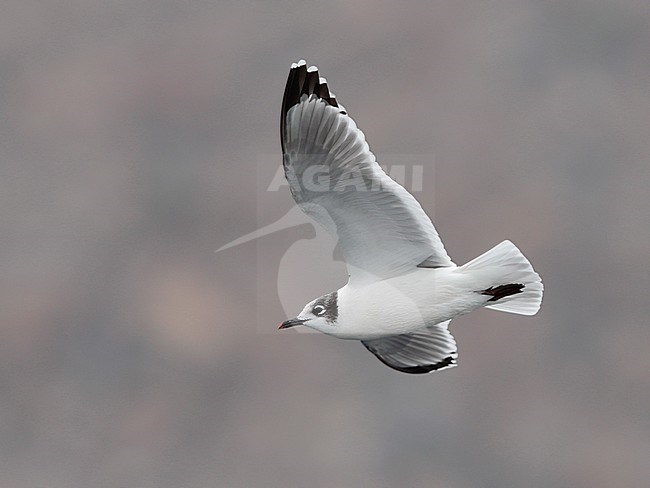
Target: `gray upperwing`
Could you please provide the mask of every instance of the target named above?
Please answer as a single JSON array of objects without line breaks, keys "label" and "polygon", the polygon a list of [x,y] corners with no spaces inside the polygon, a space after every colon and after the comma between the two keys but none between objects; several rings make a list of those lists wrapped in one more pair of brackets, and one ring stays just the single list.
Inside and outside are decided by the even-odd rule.
[{"label": "gray upperwing", "polygon": [[292,66],[285,91],[282,109],[281,135],[285,172],[293,197],[302,210],[324,227],[337,241],[348,267],[351,279],[382,279],[412,270],[423,262],[432,267],[455,266],[449,257],[431,221],[415,198],[381,169],[370,150],[363,134],[329,90],[326,80],[319,76],[317,68],[308,66],[302,61]]}]

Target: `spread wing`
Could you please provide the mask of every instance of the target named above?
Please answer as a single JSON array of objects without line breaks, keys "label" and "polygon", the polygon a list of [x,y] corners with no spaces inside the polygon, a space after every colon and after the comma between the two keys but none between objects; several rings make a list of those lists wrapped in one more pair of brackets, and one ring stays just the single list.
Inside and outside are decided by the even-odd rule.
[{"label": "spread wing", "polygon": [[337,240],[347,265],[351,280],[375,280],[401,274],[417,267],[438,267],[455,266],[448,255],[431,221],[415,198],[383,171],[370,151],[364,135],[330,91],[325,79],[320,77],[316,67],[307,68],[305,61],[292,65],[284,94],[281,119],[281,136],[285,172],[293,197],[302,210],[323,226]]},{"label": "spread wing", "polygon": [[438,324],[421,329],[414,333],[391,336],[379,339],[362,341],[363,345],[370,351],[382,362],[388,366],[399,371],[412,374],[421,374],[444,369],[456,366],[457,352],[455,339],[448,330],[449,320]]}]

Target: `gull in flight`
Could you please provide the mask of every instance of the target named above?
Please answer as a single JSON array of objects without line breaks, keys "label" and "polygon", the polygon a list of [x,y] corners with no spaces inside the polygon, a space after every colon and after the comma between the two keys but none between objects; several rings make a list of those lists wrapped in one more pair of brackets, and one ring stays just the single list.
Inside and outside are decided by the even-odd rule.
[{"label": "gull in flight", "polygon": [[297,317],[280,323],[280,330],[302,325],[338,338],[358,340],[384,364],[403,373],[419,374],[454,367],[457,360],[457,345],[448,328],[451,319],[482,307],[523,315],[534,315],[540,308],[543,291],[542,280],[513,242],[506,240],[462,266],[457,266],[449,257],[431,221],[416,199],[382,170],[357,126],[314,66],[309,66],[302,60],[291,65],[283,99],[281,117],[281,138],[284,168],[292,196],[301,210],[326,229],[337,242],[346,264],[349,276],[348,284],[339,289],[309,302]]}]

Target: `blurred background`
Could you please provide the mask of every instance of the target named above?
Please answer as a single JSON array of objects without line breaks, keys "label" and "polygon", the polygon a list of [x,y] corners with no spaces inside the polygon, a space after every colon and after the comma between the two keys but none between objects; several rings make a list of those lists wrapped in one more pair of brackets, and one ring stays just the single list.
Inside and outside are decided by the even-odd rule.
[{"label": "blurred background", "polygon": [[[650,274],[650,6],[644,0],[590,1],[331,2],[77,1],[4,0],[0,22],[0,482],[2,488],[151,487],[565,487],[580,488],[645,486],[650,476]],[[358,343],[274,329],[286,315],[274,285],[283,255],[294,242],[315,236],[308,224],[215,254],[214,250],[285,215],[293,205],[286,187],[269,197],[264,188],[280,164],[279,109],[289,65],[301,57],[318,66],[378,154],[425,155],[423,187],[416,195],[433,218],[452,258],[462,264],[508,237],[522,249],[545,280],[546,292],[542,311],[532,319],[482,309],[451,323],[460,348],[459,367],[439,374],[408,376],[384,367]],[[327,276],[297,276],[292,289],[299,305],[314,297],[302,288],[305,280],[326,292],[344,283],[339,267]]]}]

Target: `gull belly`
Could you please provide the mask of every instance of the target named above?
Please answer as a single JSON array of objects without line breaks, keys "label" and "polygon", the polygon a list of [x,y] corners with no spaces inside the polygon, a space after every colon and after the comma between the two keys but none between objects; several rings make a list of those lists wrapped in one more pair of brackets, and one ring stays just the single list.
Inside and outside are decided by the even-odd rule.
[{"label": "gull belly", "polygon": [[424,327],[443,322],[476,309],[485,304],[485,298],[476,292],[471,277],[464,273],[457,266],[438,269],[417,269],[412,272],[387,279],[362,285],[354,285],[349,283],[338,291],[339,299],[339,318],[337,326],[325,332],[338,338],[364,340],[414,332]]}]

